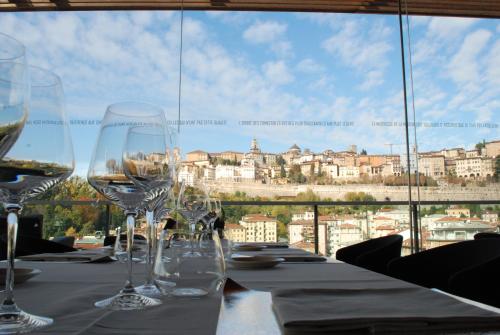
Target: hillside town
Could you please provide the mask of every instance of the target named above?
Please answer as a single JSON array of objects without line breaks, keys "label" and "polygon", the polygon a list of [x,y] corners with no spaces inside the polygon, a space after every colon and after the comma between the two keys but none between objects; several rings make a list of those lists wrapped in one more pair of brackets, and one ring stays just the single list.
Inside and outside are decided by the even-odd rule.
[{"label": "hillside town", "polygon": [[[271,153],[262,151],[257,140],[253,138],[248,152],[227,151],[211,153],[199,150],[188,152],[177,177],[188,185],[193,185],[196,181],[211,182],[282,184],[333,184],[341,182],[382,183],[401,176],[408,171],[406,157],[395,154],[367,154],[366,150],[358,151],[357,145],[351,145],[347,150],[336,152],[329,149],[319,153],[315,153],[308,149],[301,149],[296,143],[283,153]],[[490,182],[497,178],[500,167],[500,140],[478,143],[474,149],[455,148],[424,152],[417,152],[414,148],[410,161],[410,170],[412,174],[418,169],[421,175],[436,183],[452,180],[463,182],[472,181]]]},{"label": "hillside town", "polygon": [[[319,215],[318,220],[318,243],[320,255],[333,256],[338,249],[369,239],[394,234],[399,234],[403,236],[403,254],[410,254],[409,213],[408,209],[382,208],[376,211],[368,211],[345,215]],[[465,240],[471,240],[476,233],[485,232],[500,232],[499,213],[489,210],[482,210],[480,216],[473,216],[470,209],[453,206],[446,209],[443,214],[429,214],[421,217],[421,248],[426,249]],[[226,237],[236,242],[283,242],[278,239],[278,221],[276,217],[260,214],[249,214],[242,217],[238,223],[227,223],[225,233]],[[314,252],[314,211],[304,211],[292,215],[291,221],[287,226],[288,243],[292,246]]]}]

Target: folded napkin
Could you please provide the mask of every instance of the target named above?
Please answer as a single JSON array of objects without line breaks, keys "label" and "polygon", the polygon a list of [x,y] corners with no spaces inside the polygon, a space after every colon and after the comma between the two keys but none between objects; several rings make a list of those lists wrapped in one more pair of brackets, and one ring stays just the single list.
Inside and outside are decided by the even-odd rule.
[{"label": "folded napkin", "polygon": [[285,262],[325,262],[327,259],[324,257],[312,254],[298,254],[290,253],[292,254],[284,253],[259,253],[260,256],[269,256],[283,258]]},{"label": "folded napkin", "polygon": [[79,251],[61,253],[47,253],[31,255],[23,256],[18,258],[27,261],[40,261],[73,262],[80,262],[97,263],[110,262],[114,260],[109,256],[110,255],[103,252],[87,250]]},{"label": "folded napkin", "polygon": [[477,330],[500,330],[500,314],[482,309],[462,302],[448,296],[420,287],[410,287],[406,288],[374,289],[285,289],[272,291],[273,307],[278,319],[286,334],[329,334],[333,332],[338,332],[344,334],[384,334],[391,333],[418,334],[460,330],[461,332]]}]

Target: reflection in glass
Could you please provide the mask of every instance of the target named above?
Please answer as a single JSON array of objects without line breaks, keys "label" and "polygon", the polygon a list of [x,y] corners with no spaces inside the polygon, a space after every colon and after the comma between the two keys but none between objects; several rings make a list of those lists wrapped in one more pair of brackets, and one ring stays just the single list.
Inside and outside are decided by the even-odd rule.
[{"label": "reflection in glass", "polygon": [[53,323],[52,319],[31,315],[19,309],[15,303],[13,296],[15,245],[17,232],[18,214],[26,200],[44,193],[52,187],[70,176],[74,168],[73,151],[71,138],[65,112],[62,86],[59,77],[48,71],[31,66],[31,98],[29,123],[24,128],[21,135],[15,144],[7,153],[0,162],[0,198],[8,215],[7,219],[8,229],[8,250],[7,255],[8,267],[6,281],[5,299],[0,309],[0,333],[14,333],[31,331]]},{"label": "reflection in glass", "polygon": [[21,43],[11,37],[0,33],[0,158],[2,158],[14,144],[20,133],[25,123],[28,114],[29,92],[29,69],[26,64],[25,53],[25,48]]}]

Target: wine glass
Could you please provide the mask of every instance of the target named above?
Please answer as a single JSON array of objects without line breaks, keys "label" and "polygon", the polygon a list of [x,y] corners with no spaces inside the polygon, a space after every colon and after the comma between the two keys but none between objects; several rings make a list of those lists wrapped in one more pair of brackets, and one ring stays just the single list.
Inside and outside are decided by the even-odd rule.
[{"label": "wine glass", "polygon": [[135,184],[126,174],[122,163],[124,147],[126,143],[127,135],[130,127],[138,126],[159,125],[165,124],[164,112],[159,108],[148,104],[136,102],[124,102],[111,105],[107,109],[100,130],[89,168],[87,178],[89,182],[98,192],[123,209],[126,216],[127,240],[127,261],[128,275],[124,287],[117,295],[95,303],[96,307],[108,307],[114,310],[129,310],[140,309],[161,304],[161,301],[136,293],[132,283],[132,266],[133,260],[132,256],[135,222],[135,218],[140,210],[144,209],[144,201],[147,195],[147,191],[139,185]]},{"label": "wine glass", "polygon": [[[202,297],[216,292],[222,288],[224,283],[225,273],[222,249],[221,250],[220,241],[216,232],[210,235],[203,231],[179,230],[175,230],[170,233],[166,247],[159,248],[155,263],[154,269],[158,284],[164,293],[179,297]],[[165,240],[160,240],[159,245],[163,247]],[[193,235],[196,242],[197,243],[193,243]],[[193,258],[193,253],[197,255]]]},{"label": "wine glass", "polygon": [[179,194],[178,206],[177,210],[181,215],[188,223],[188,229],[193,235],[196,230],[196,226],[200,221],[209,211],[209,205],[207,197],[205,193],[201,191],[203,188],[203,186],[198,184],[194,187],[181,187]]},{"label": "wine glass", "polygon": [[164,205],[164,197],[168,195],[168,191],[172,183],[170,170],[171,166],[168,152],[170,148],[167,139],[165,125],[159,124],[152,124],[152,125],[132,127],[128,130],[127,138],[123,154],[123,163],[125,174],[138,186],[147,191],[145,199],[146,225],[146,282],[142,285],[136,288],[136,292],[149,297],[161,297],[161,292],[154,283],[153,276],[153,250],[156,250],[157,230],[154,216],[155,208],[158,212],[160,206]]},{"label": "wine glass", "polygon": [[73,152],[72,143],[64,106],[62,85],[58,76],[49,71],[30,66],[31,80],[30,114],[26,125],[15,144],[0,161],[0,197],[8,214],[7,219],[7,232],[8,238],[7,251],[7,269],[5,299],[0,308],[0,334],[28,332],[53,323],[52,319],[29,314],[18,308],[14,301],[13,294],[15,249],[18,221],[18,214],[26,200],[44,193],[49,189],[70,176],[74,168]]},{"label": "wine glass", "polygon": [[0,33],[0,159],[4,156],[15,143],[21,132],[28,116],[29,90],[29,68],[26,63],[25,50],[24,46],[19,42],[10,36]]}]

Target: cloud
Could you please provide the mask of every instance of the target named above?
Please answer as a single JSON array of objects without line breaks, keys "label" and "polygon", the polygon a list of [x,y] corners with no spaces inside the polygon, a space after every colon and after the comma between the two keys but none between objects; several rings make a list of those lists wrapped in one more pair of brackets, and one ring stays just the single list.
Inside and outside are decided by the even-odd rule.
[{"label": "cloud", "polygon": [[463,35],[463,33],[476,23],[478,22],[478,19],[470,18],[452,18],[434,17],[430,20],[427,33],[432,36],[436,37],[440,39],[446,39],[457,38]]},{"label": "cloud", "polygon": [[282,85],[290,83],[294,80],[293,76],[289,71],[284,61],[278,61],[276,62],[268,62],[263,65],[263,70],[267,79],[272,83],[278,85]]},{"label": "cloud", "polygon": [[243,36],[245,40],[251,43],[257,44],[266,43],[271,43],[281,38],[285,33],[287,29],[287,25],[273,21],[257,21],[244,31]]},{"label": "cloud", "polygon": [[271,50],[278,55],[282,57],[290,56],[292,53],[292,45],[286,38],[287,24],[281,23],[274,21],[263,21],[257,20],[243,32],[243,39],[252,44],[262,44],[269,45]]},{"label": "cloud", "polygon": [[491,37],[492,33],[484,29],[480,29],[466,36],[462,45],[457,54],[452,58],[448,67],[450,77],[457,83],[460,84],[475,82],[479,76],[479,72],[477,56],[480,55],[483,49]]},{"label": "cloud", "polygon": [[312,59],[310,58],[304,58],[306,59],[302,59],[296,66],[296,69],[299,71],[303,73],[310,74],[316,74],[325,71],[325,67],[321,65]]},{"label": "cloud", "polygon": [[337,58],[344,64],[353,69],[359,74],[364,76],[363,82],[359,88],[365,90],[383,83],[385,71],[389,64],[388,59],[388,54],[392,51],[393,47],[389,40],[391,33],[391,29],[386,26],[381,22],[376,22],[370,25],[364,24],[358,20],[348,20],[343,23],[340,29],[322,43],[322,47],[333,56]]}]

